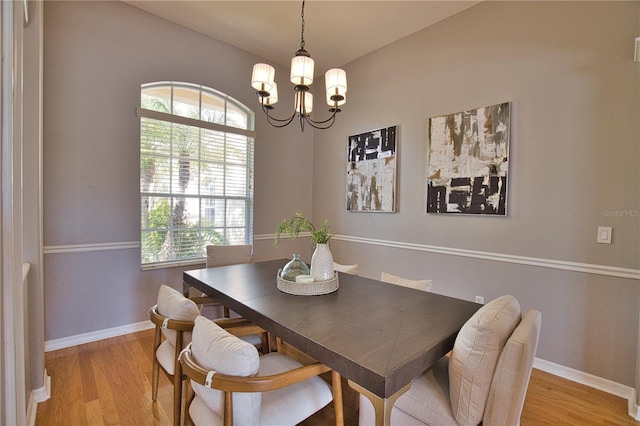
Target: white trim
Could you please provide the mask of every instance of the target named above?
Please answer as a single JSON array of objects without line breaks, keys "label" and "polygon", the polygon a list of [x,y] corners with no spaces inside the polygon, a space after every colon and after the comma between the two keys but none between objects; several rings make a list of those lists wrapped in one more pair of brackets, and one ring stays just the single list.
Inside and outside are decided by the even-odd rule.
[{"label": "white trim", "polygon": [[128,242],[98,243],[88,244],[61,245],[53,246],[45,246],[43,249],[44,254],[54,254],[80,252],[89,252],[111,250],[132,249],[136,249],[140,248],[140,242],[136,241],[130,241]]},{"label": "white trim", "polygon": [[537,358],[534,361],[533,367],[546,372],[602,391],[628,400],[631,408],[633,401],[635,390],[634,388],[606,379],[568,367],[564,366],[548,361]]},{"label": "white trim", "polygon": [[[275,240],[275,234],[263,234],[259,235],[254,235],[254,241],[263,240]],[[306,231],[304,232],[300,232],[297,236],[303,238],[306,237],[310,237],[311,233]],[[281,235],[280,238],[281,240],[287,238],[292,239],[295,237],[291,237],[287,235]]]},{"label": "white trim", "polygon": [[[420,251],[509,263],[586,273],[600,275],[640,280],[640,269],[623,268],[619,267],[531,257],[439,246],[384,240],[342,235],[334,235],[332,239],[340,241],[382,246],[402,249]],[[127,249],[140,249],[140,242],[133,242],[121,242],[50,246],[44,246],[44,254],[60,254],[64,253]],[[199,264],[204,262],[199,259],[178,263],[171,263],[170,265],[160,264],[156,266],[143,266],[143,270]],[[275,238],[275,234],[254,235],[254,241],[271,240]],[[303,232],[298,235],[303,237],[311,235],[307,232]]]},{"label": "white trim", "polygon": [[120,326],[81,334],[47,341],[45,341],[45,352],[56,350],[96,341],[119,336],[135,332],[149,329],[154,327],[154,324],[147,320],[137,323]]},{"label": "white trim", "polygon": [[182,261],[175,261],[144,264],[141,265],[141,271],[151,270],[171,268],[178,267],[191,266],[206,265],[206,258],[200,258],[198,259],[194,259]]},{"label": "white trim", "polygon": [[[218,124],[176,115],[168,113],[164,113],[159,111],[145,109],[137,106],[136,111],[137,116],[151,119],[184,125],[192,127],[209,129],[215,131],[241,135],[246,137],[255,138],[257,133],[253,130],[243,129],[236,127]],[[205,91],[200,89],[201,93]],[[170,83],[173,88],[174,84]]]},{"label": "white trim", "polygon": [[636,404],[636,400],[637,394],[636,390],[634,389],[632,394],[632,398],[629,400],[628,407],[628,414],[637,421],[640,421],[640,407]]},{"label": "white trim", "polygon": [[436,253],[450,255],[496,261],[564,270],[640,280],[640,270],[602,265],[590,264],[559,260],[529,257],[464,249],[392,241],[341,235],[336,235],[331,238],[336,240],[404,249]]},{"label": "white trim", "polygon": [[47,372],[45,368],[44,375],[44,386],[40,388],[32,390],[32,397],[36,403],[43,402],[47,400],[51,397],[51,377],[47,375]]},{"label": "white trim", "polygon": [[37,415],[37,407],[38,403],[36,402],[35,401],[34,397],[33,392],[32,392],[29,399],[27,407],[27,410],[25,418],[25,425],[28,426],[34,426],[35,424],[36,419]]},{"label": "white trim", "polygon": [[46,368],[44,371],[44,380],[45,386],[41,387],[42,388],[32,390],[29,401],[25,421],[26,426],[34,426],[36,421],[38,403],[43,402],[49,399],[51,394],[51,378],[47,375]]}]

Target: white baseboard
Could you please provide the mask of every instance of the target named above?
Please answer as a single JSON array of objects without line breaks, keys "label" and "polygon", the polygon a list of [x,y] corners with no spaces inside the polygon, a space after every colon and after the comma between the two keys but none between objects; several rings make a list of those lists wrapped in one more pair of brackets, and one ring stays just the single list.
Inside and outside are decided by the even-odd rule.
[{"label": "white baseboard", "polygon": [[27,411],[25,419],[25,424],[28,426],[34,426],[36,421],[37,409],[38,403],[43,402],[49,399],[51,395],[51,378],[47,374],[46,368],[44,371],[44,386],[38,389],[32,390],[28,404]]},{"label": "white baseboard", "polygon": [[629,407],[629,415],[637,420],[640,420],[638,411],[638,407],[635,403],[635,389],[625,385],[587,373],[564,366],[548,361],[537,358],[535,358],[533,367],[546,372],[602,391],[626,399]]},{"label": "white baseboard", "polygon": [[45,342],[45,352],[56,350],[96,341],[119,336],[135,332],[149,329],[154,327],[154,324],[148,320],[140,322],[117,327],[90,332],[58,339],[50,340]]},{"label": "white baseboard", "polygon": [[34,398],[33,391],[28,402],[27,411],[25,419],[25,425],[28,426],[35,426],[36,417],[37,413],[37,407],[38,403],[37,403]]},{"label": "white baseboard", "polygon": [[629,401],[628,407],[628,411],[629,415],[637,421],[640,421],[640,408],[636,402],[637,398],[637,394],[635,390],[634,390],[632,394],[632,398]]},{"label": "white baseboard", "polygon": [[47,375],[47,372],[45,368],[44,373],[44,386],[38,389],[32,390],[32,397],[36,403],[44,402],[50,398],[51,394],[51,377]]}]

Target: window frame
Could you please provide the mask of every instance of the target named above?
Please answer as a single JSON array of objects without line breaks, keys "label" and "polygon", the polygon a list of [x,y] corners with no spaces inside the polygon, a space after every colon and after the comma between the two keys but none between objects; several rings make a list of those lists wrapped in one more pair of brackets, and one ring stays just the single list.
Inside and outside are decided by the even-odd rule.
[{"label": "window frame", "polygon": [[[143,228],[144,202],[151,197],[165,197],[170,200],[170,209],[174,208],[176,198],[197,200],[198,208],[197,224],[193,229],[197,231],[197,240],[202,244],[203,232],[209,230],[222,229],[226,238],[229,229],[239,229],[229,225],[227,206],[228,200],[242,200],[245,204],[245,213],[243,222],[244,241],[235,244],[253,244],[254,182],[255,128],[255,113],[244,104],[229,96],[212,88],[191,83],[168,81],[141,84],[140,89],[140,106],[136,108],[136,115],[140,118],[139,157],[139,187],[140,261],[142,270],[155,269],[200,264],[204,263],[206,258],[206,249],[203,245],[199,257],[193,257],[177,259],[145,261],[144,253],[145,247],[145,232],[171,232],[171,247],[173,243],[174,232],[192,227],[174,228],[172,222],[173,214],[169,213],[167,228]],[[166,191],[143,191],[143,178],[142,161],[143,155],[149,155],[143,148],[143,141],[145,120],[154,120],[170,126],[186,126],[198,130],[197,143],[198,156],[189,162],[195,162],[198,172],[197,194],[179,192],[170,184]],[[221,133],[224,154],[220,164],[223,170],[223,180],[227,178],[227,165],[232,164],[239,164],[241,168],[246,168],[244,175],[245,179],[244,195],[227,195],[225,184],[223,194],[203,194],[200,169],[203,164],[212,162],[203,160],[202,155],[204,140],[203,130]],[[203,96],[217,101],[224,106],[223,111],[224,123],[229,123],[229,109],[242,113],[246,123],[246,129],[226,124],[216,123],[174,114],[174,89],[188,89],[198,93],[198,104],[197,109],[199,119],[203,114]],[[169,98],[161,97],[163,101],[169,102],[169,113],[142,107],[145,91],[150,89],[165,89],[170,90]],[[203,226],[203,209],[208,201],[213,199],[215,203],[222,201],[225,206],[223,226]],[[230,161],[231,157],[226,151],[228,144],[238,137],[242,140],[246,138],[246,159],[240,163]],[[170,135],[168,144],[171,148],[166,160],[170,163],[180,159],[180,155],[173,151],[175,142]],[[169,175],[169,183],[173,178],[173,165]],[[157,256],[158,251],[152,253]]]}]

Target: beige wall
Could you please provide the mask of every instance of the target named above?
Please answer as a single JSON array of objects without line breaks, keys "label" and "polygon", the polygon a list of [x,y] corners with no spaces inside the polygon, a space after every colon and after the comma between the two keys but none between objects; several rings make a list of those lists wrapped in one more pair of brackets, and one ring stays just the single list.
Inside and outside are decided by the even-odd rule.
[{"label": "beige wall", "polygon": [[[121,2],[57,2],[44,2],[44,215],[46,341],[144,321],[148,318],[147,310],[154,303],[159,285],[165,283],[181,288],[183,267],[141,273],[139,248],[105,250],[105,243],[139,242],[139,121],[134,110],[140,103],[140,85],[147,82],[172,80],[196,83],[215,88],[257,110],[257,98],[249,83],[252,65],[260,58],[161,19]],[[299,210],[311,214],[312,133],[291,129],[275,130],[259,119],[256,127],[255,158],[255,204],[254,229],[256,235],[273,233],[279,221]],[[275,250],[270,240],[256,242],[256,259],[288,257],[291,252],[287,244]],[[308,244],[300,240],[295,250],[309,251]],[[96,245],[87,251],[74,252],[75,248],[86,249],[86,245]],[[280,78],[286,77],[288,71],[278,68]]]},{"label": "beige wall", "polygon": [[[377,278],[382,270],[414,278],[433,278],[433,291],[473,301],[475,295],[483,295],[487,301],[507,292],[518,297],[524,309],[536,308],[542,311],[543,328],[537,357],[633,387],[637,357],[640,248],[639,225],[639,111],[638,64],[633,61],[633,44],[638,32],[638,2],[484,2],[460,14],[348,64],[349,100],[333,129],[314,134],[314,219],[328,218],[340,236],[331,244],[335,259],[343,263],[359,263],[361,274]],[[513,102],[507,218],[425,214],[428,117],[508,101]],[[390,125],[399,125],[397,193],[397,214],[346,213],[345,193],[347,136]],[[613,226],[613,245],[596,244],[597,226]],[[609,276],[609,271],[597,265],[631,270],[632,279]],[[633,211],[632,216],[609,216],[606,211]],[[586,272],[574,271],[584,264]]]},{"label": "beige wall", "polygon": [[[288,256],[294,250],[310,256],[309,246],[301,240],[274,250],[268,237],[281,219],[298,210],[312,213],[317,222],[328,217],[337,236],[331,246],[337,261],[360,264],[363,276],[377,277],[381,271],[434,278],[433,291],[472,300],[475,294],[491,299],[507,292],[518,296],[524,309],[535,307],[543,312],[543,327],[538,357],[632,387],[635,374],[638,342],[639,218],[605,216],[605,210],[639,210],[638,67],[633,61],[633,40],[638,34],[638,2],[486,2],[346,65],[349,78],[349,101],[332,129],[301,134],[296,128],[275,130],[257,114],[255,231],[257,260]],[[118,2],[45,2],[44,143],[45,340],[52,340],[143,321],[161,282],[180,287],[181,269],[140,272],[138,249],[52,253],[52,247],[137,241],[139,237],[138,210],[138,120],[135,116],[140,83],[161,80],[191,81],[214,87],[253,107],[257,101],[247,82],[256,57]],[[504,101],[513,102],[508,216],[503,218],[425,215],[426,128],[429,117]],[[399,125],[398,213],[391,214],[346,213],[345,204],[347,135],[395,124]],[[595,244],[596,226],[614,227],[614,245]],[[628,270],[634,278],[614,277],[598,264]],[[586,264],[586,272],[558,269],[564,264]],[[506,255],[518,256],[519,263],[508,262]],[[465,257],[463,250],[486,258]],[[281,79],[287,70],[278,69]]]}]

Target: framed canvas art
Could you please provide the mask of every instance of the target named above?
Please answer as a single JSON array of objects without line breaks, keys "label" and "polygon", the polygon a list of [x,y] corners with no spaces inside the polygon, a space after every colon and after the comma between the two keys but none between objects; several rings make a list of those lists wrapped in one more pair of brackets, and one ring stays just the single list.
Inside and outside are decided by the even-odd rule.
[{"label": "framed canvas art", "polygon": [[495,215],[506,215],[507,209],[508,158],[510,134],[510,119],[511,103],[503,103],[431,118],[429,124],[429,148],[427,194],[427,213],[445,213]]},{"label": "framed canvas art", "polygon": [[354,135],[348,138],[347,198],[347,211],[362,212],[395,212],[397,152],[397,134],[398,126],[392,126]]}]

